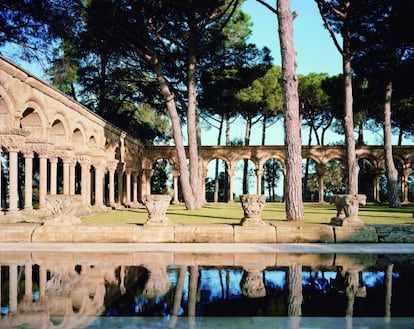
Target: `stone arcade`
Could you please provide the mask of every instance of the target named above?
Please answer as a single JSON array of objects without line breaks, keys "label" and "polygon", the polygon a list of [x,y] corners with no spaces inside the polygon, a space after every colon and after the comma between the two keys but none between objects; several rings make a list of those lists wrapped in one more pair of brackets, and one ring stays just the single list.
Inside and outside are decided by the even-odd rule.
[{"label": "stone arcade", "polygon": [[[18,221],[37,218],[51,214],[46,208],[47,196],[59,195],[70,196],[79,203],[78,212],[82,210],[83,214],[108,209],[106,207],[137,206],[151,191],[152,164],[159,159],[167,159],[171,165],[174,185],[172,199],[174,203],[178,202],[178,189],[179,171],[175,148],[155,146],[145,147],[138,141],[65,95],[4,58],[0,56],[0,153],[3,164],[1,168],[1,204],[0,221]],[[210,161],[221,158],[226,164],[226,170],[229,177],[229,202],[233,201],[233,188],[236,162],[243,159],[249,159],[254,163],[257,181],[256,192],[261,195],[262,187],[263,164],[269,159],[279,159],[283,169],[285,161],[284,146],[258,146],[240,147],[204,146],[201,151],[204,178],[207,174],[207,167]],[[302,146],[302,158],[310,158],[315,162],[319,183],[319,200],[324,200],[323,177],[326,171],[326,164],[333,159],[345,160],[345,148],[338,146]],[[362,146],[357,148],[358,159],[367,159],[371,164],[375,173],[372,186],[372,201],[379,201],[379,183],[384,161],[384,153],[381,146]],[[402,193],[402,202],[408,201],[408,178],[410,174],[414,157],[414,146],[394,147],[394,155],[401,169]]]}]

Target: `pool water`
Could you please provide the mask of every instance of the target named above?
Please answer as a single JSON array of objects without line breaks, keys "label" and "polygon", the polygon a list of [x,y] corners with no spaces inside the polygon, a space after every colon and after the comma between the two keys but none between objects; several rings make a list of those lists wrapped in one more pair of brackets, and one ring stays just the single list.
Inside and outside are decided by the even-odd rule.
[{"label": "pool water", "polygon": [[157,253],[134,253],[0,253],[1,275],[1,328],[169,328],[392,328],[414,328],[414,287],[412,280],[414,273],[414,255],[360,254],[221,254]]}]

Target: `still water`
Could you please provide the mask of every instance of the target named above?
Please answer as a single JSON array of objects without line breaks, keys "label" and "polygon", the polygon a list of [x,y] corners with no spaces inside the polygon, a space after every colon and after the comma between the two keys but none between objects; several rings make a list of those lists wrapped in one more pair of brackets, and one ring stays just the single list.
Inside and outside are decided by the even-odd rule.
[{"label": "still water", "polygon": [[66,252],[0,253],[1,275],[1,311],[0,328],[262,328],[414,328],[414,255],[377,254],[339,254],[207,253],[138,252],[132,253],[74,253]]}]

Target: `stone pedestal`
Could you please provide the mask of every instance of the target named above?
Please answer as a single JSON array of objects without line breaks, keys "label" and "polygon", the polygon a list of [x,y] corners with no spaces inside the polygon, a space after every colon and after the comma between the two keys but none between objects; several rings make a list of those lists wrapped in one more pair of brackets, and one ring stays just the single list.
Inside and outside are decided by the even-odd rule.
[{"label": "stone pedestal", "polygon": [[245,194],[240,196],[240,199],[244,214],[244,216],[241,221],[240,225],[267,225],[262,219],[261,215],[264,207],[265,201],[265,196],[260,194],[256,195]]},{"label": "stone pedestal", "polygon": [[167,218],[166,213],[171,200],[171,196],[167,195],[150,194],[143,197],[143,202],[147,210],[148,214],[148,219],[144,225],[160,225],[171,224],[170,220]]}]

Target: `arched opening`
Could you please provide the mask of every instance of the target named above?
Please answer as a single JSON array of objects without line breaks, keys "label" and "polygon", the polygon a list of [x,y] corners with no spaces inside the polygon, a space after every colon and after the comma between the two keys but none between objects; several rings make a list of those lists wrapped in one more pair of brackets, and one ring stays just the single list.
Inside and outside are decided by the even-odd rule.
[{"label": "arched opening", "polygon": [[323,179],[325,189],[324,190],[325,199],[327,202],[330,195],[337,194],[343,194],[347,192],[347,180],[344,163],[339,159],[335,158],[327,162],[325,166],[325,171]]},{"label": "arched opening", "polygon": [[308,202],[318,202],[318,191],[319,183],[316,164],[314,160],[310,158],[304,158],[302,161],[302,197],[303,201]]},{"label": "arched opening", "polygon": [[21,128],[30,132],[30,138],[37,138],[42,137],[42,123],[39,114],[32,108],[27,108],[24,112],[23,114],[20,122]]},{"label": "arched opening", "polygon": [[72,143],[74,146],[83,147],[84,145],[84,141],[82,132],[78,128],[74,130],[72,136]]},{"label": "arched opening", "polygon": [[242,194],[257,194],[257,177],[255,171],[256,167],[253,161],[249,159],[242,159],[237,162],[235,166],[234,177],[234,184],[233,189],[236,199],[238,199],[238,196]]},{"label": "arched opening", "polygon": [[7,108],[6,104],[4,100],[0,94],[0,132],[3,133],[7,133],[10,128],[13,128],[9,125],[13,122],[10,119],[10,115]]},{"label": "arched opening", "polygon": [[279,202],[283,200],[284,192],[284,186],[283,165],[278,159],[272,158],[266,161],[263,166],[262,187],[262,194],[264,194],[267,202]]},{"label": "arched opening", "polygon": [[173,187],[172,171],[172,167],[168,159],[158,159],[153,163],[152,168],[152,173],[150,185],[151,189],[151,194],[167,194],[172,195]]},{"label": "arched opening", "polygon": [[375,202],[375,168],[369,159],[365,158],[360,158],[358,161],[359,169],[358,184],[359,194],[365,194],[368,202]]},{"label": "arched opening", "polygon": [[51,143],[55,145],[61,145],[65,140],[65,131],[63,123],[59,120],[55,120],[52,125],[50,129],[50,131],[49,138]]},{"label": "arched opening", "polygon": [[227,164],[224,160],[220,159],[213,159],[208,163],[207,170],[207,175],[205,179],[205,197],[207,202],[228,202],[229,198],[229,178],[227,172]]}]

